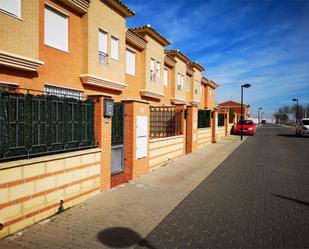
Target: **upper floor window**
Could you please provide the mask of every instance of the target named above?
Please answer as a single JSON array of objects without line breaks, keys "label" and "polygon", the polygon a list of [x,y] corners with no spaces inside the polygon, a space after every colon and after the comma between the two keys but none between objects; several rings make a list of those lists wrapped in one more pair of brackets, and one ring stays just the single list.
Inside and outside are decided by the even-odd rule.
[{"label": "upper floor window", "polygon": [[152,59],[150,61],[150,79],[151,81],[155,81],[155,61],[156,60]]},{"label": "upper floor window", "polygon": [[189,77],[187,77],[185,78],[186,86],[186,92],[189,92],[190,90]]},{"label": "upper floor window", "polygon": [[107,32],[103,31],[104,30],[99,29],[98,40],[99,59],[99,63],[102,64],[107,64],[108,60],[107,61],[108,56],[107,47]]},{"label": "upper floor window", "polygon": [[45,21],[44,40],[46,45],[56,48],[63,51],[68,51],[68,16],[64,13],[57,10],[46,4],[45,9]]},{"label": "upper floor window", "polygon": [[163,81],[164,87],[167,87],[168,85],[168,70],[166,69],[165,68],[163,74],[164,78],[163,76]]},{"label": "upper floor window", "polygon": [[177,78],[177,89],[180,90],[181,90],[181,75],[182,74],[178,73]]},{"label": "upper floor window", "polygon": [[117,60],[119,59],[119,39],[113,36],[111,38],[111,58]]},{"label": "upper floor window", "polygon": [[160,62],[157,61],[156,64],[156,77],[159,78],[160,78],[160,72],[161,66]]},{"label": "upper floor window", "polygon": [[0,10],[5,13],[16,17],[21,18],[21,0],[0,0]]},{"label": "upper floor window", "polygon": [[210,98],[212,95],[212,90],[210,88],[209,92]]},{"label": "upper floor window", "polygon": [[200,92],[200,85],[198,80],[196,80],[195,83],[195,94],[199,94]]},{"label": "upper floor window", "polygon": [[126,73],[130,74],[131,75],[135,76],[135,65],[136,57],[135,52],[132,51],[128,49],[126,51]]}]

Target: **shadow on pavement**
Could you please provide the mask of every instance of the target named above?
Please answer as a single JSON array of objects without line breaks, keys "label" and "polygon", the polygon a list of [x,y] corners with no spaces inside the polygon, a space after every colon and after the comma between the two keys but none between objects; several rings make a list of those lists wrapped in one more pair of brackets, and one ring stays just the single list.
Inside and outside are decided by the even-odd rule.
[{"label": "shadow on pavement", "polygon": [[106,229],[105,229],[98,233],[97,238],[101,243],[107,246],[114,248],[123,248],[138,245],[148,249],[156,249],[156,248],[152,246],[149,242],[141,237],[138,233],[131,229],[123,227],[114,227]]},{"label": "shadow on pavement", "polygon": [[309,202],[304,201],[289,197],[283,196],[284,195],[275,194],[271,193],[271,195],[284,199],[295,202],[295,203],[300,204],[305,206],[309,206]]}]

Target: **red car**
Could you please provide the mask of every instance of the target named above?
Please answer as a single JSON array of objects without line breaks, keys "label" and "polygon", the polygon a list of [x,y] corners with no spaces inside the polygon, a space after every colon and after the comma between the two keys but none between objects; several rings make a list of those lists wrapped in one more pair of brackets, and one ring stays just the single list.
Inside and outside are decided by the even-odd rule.
[{"label": "red car", "polygon": [[[243,134],[252,135],[254,135],[256,130],[256,124],[251,120],[243,120]],[[241,121],[238,122],[238,123],[234,125],[233,129],[233,133],[236,134],[241,134]]]}]

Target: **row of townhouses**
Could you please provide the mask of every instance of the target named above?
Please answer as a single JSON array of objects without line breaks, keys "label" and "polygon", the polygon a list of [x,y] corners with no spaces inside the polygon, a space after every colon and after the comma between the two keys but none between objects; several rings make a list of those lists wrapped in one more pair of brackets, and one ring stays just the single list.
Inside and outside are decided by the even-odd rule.
[{"label": "row of townhouses", "polygon": [[0,237],[4,237],[56,213],[62,204],[67,208],[77,204],[105,190],[138,177],[159,166],[228,135],[235,116],[227,108],[220,109],[215,106],[215,90],[219,85],[203,76],[204,66],[190,59],[180,51],[166,49],[171,43],[150,25],[133,28],[126,28],[126,19],[134,16],[134,11],[118,0],[0,0],[0,187]]}]

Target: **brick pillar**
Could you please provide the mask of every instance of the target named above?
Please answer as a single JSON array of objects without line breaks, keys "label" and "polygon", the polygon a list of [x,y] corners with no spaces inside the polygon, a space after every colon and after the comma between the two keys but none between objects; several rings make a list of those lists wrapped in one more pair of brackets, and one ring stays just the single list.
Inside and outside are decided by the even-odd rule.
[{"label": "brick pillar", "polygon": [[212,127],[212,142],[216,142],[217,140],[217,128],[218,130],[217,124],[218,120],[217,119],[217,115],[218,115],[217,111],[213,111],[212,114],[212,121],[211,119]]},{"label": "brick pillar", "polygon": [[198,108],[194,106],[188,106],[187,108],[188,116],[186,121],[187,123],[186,129],[187,127],[186,136],[186,152],[187,154],[192,152],[197,149],[197,142],[198,144],[197,138],[197,134],[198,130],[197,126],[198,118]]},{"label": "brick pillar", "polygon": [[[124,104],[125,115],[124,124],[124,152],[125,162],[124,160],[125,171],[127,174],[129,180],[134,179],[148,172],[149,168],[148,166],[149,144],[149,128],[150,112],[149,103],[144,101],[132,100],[123,100]],[[137,146],[137,135],[136,131],[137,127],[137,117],[147,117],[148,122],[147,127],[148,127],[147,138],[147,156],[141,158],[137,158],[136,154]]]},{"label": "brick pillar", "polygon": [[95,140],[98,147],[102,149],[101,156],[101,192],[110,188],[111,176],[111,119],[105,119],[103,115],[104,105],[104,96],[89,96],[89,98],[93,99],[95,103],[94,108],[94,122]]},{"label": "brick pillar", "polygon": [[225,112],[225,136],[228,136],[229,134],[229,112],[227,109]]},{"label": "brick pillar", "polygon": [[178,110],[182,113],[181,118],[182,116],[181,121],[181,128],[184,139],[183,155],[184,154],[186,154],[186,121],[184,116],[185,110],[186,105],[184,104],[177,104],[176,106],[176,110]]}]

